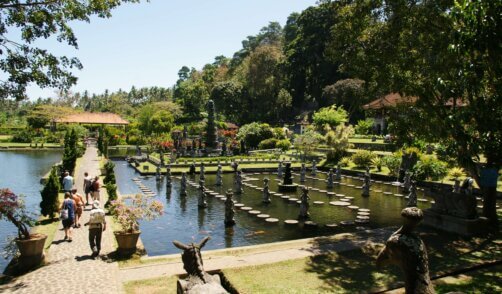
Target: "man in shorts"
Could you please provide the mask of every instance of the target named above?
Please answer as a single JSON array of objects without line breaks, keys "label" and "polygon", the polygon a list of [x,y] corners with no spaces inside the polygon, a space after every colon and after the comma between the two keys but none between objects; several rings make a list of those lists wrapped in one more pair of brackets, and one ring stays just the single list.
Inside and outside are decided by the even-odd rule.
[{"label": "man in shorts", "polygon": [[105,212],[100,208],[100,204],[98,200],[95,200],[92,205],[92,209],[90,212],[90,220],[84,225],[89,225],[89,243],[92,251],[92,255],[94,258],[98,257],[101,249],[101,242],[102,232],[106,230],[106,225]]}]

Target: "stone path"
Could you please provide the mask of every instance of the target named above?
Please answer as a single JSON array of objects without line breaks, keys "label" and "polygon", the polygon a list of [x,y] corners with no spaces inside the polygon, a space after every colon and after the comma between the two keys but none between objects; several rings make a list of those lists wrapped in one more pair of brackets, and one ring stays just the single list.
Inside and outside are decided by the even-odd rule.
[{"label": "stone path", "polygon": [[[105,256],[113,250],[114,238],[110,227],[103,233],[101,258],[95,260],[91,258],[91,252],[88,241],[88,229],[82,225],[89,220],[90,205],[83,212],[81,223],[82,227],[78,229],[73,229],[73,242],[64,241],[64,231],[60,225],[47,255],[48,265],[18,278],[5,285],[0,286],[0,293],[94,293],[119,293],[123,292],[119,277],[119,271],[117,262],[107,262]],[[100,175],[99,164],[100,160],[97,154],[97,149],[93,146],[89,146],[86,151],[76,172],[76,186],[79,193],[83,194],[83,174],[86,170],[91,176]],[[106,196],[102,187],[101,204],[104,205]],[[111,223],[107,216],[107,224]]]}]

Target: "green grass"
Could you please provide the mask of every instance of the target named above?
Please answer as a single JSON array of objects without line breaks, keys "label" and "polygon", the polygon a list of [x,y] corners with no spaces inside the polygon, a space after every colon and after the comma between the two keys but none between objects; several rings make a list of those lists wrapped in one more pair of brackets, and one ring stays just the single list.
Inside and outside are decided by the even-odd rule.
[{"label": "green grass", "polygon": [[349,143],[353,143],[376,144],[387,144],[389,143],[385,143],[383,139],[378,139],[375,141],[370,140],[372,139],[356,138],[349,138]]},{"label": "green grass", "polygon": [[[240,169],[258,169],[273,168],[277,168],[278,164],[276,163],[240,163],[239,166]],[[143,162],[136,168],[140,171],[143,172],[156,173],[156,166],[149,162]],[[178,174],[182,172],[188,172],[190,167],[175,167],[175,166],[171,168],[171,173]],[[207,166],[204,171],[212,173],[216,172],[217,168],[216,166]],[[231,172],[234,170],[228,165],[222,165],[222,170],[225,172]],[[299,163],[292,163],[292,167],[296,168],[302,165]],[[165,173],[167,168],[161,168],[161,173]],[[200,165],[196,165],[197,173],[199,170]],[[148,166],[148,170],[144,170],[144,166]]]},{"label": "green grass", "polygon": [[153,294],[176,293],[177,276],[173,276],[169,277],[163,277],[154,279],[135,281],[128,282],[124,283],[124,287],[125,293],[130,294]]},{"label": "green grass", "polygon": [[[53,219],[47,217],[41,216],[37,222],[36,226],[32,228],[32,232],[42,234],[48,235],[46,240],[44,249],[47,251],[51,246],[54,239],[54,236],[61,223],[57,217]],[[59,203],[62,203],[64,199],[64,193],[58,193],[58,199]]]},{"label": "green grass", "polygon": [[502,279],[502,266],[498,265],[487,269],[479,270],[466,273],[437,280],[435,283],[435,289],[438,294],[453,292],[457,292],[478,294],[491,293],[502,293],[502,285],[500,282]]},{"label": "green grass", "polygon": [[[30,143],[24,143],[6,142],[0,142],[0,147],[7,148],[30,148]],[[53,143],[44,143],[44,148],[49,148],[62,147],[62,145],[61,144]],[[37,148],[41,148],[41,144],[40,142],[37,146]],[[33,143],[32,146],[35,146],[35,143]]]}]

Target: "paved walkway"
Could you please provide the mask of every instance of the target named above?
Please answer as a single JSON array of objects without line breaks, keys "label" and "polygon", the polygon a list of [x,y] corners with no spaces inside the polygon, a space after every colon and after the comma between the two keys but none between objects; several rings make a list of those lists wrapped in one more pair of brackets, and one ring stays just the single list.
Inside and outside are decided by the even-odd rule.
[{"label": "paved walkway", "polygon": [[[0,293],[94,293],[119,293],[123,292],[119,277],[119,271],[117,262],[108,262],[103,258],[95,260],[91,258],[91,251],[88,241],[88,228],[83,226],[73,230],[73,242],[64,241],[64,232],[61,224],[47,253],[48,265],[18,278],[6,285],[0,286]],[[91,176],[100,175],[99,164],[99,158],[97,154],[97,149],[93,146],[88,147],[76,172],[76,185],[79,193],[83,194],[83,174],[87,171]],[[113,251],[113,235],[110,226],[103,234],[101,258]],[[88,206],[82,216],[81,224],[88,222],[90,206]],[[107,199],[101,199],[102,206]],[[108,224],[112,221],[107,219]]]}]

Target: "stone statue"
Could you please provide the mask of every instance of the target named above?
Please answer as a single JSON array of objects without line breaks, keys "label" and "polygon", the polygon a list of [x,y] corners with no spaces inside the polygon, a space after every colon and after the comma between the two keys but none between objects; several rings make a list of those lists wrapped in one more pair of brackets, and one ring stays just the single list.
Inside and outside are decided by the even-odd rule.
[{"label": "stone statue", "polygon": [[161,177],[161,170],[160,166],[157,166],[156,169],[156,180],[159,181]]},{"label": "stone statue", "polygon": [[328,174],[327,185],[328,188],[333,188],[334,186],[334,177],[333,170],[331,167]]},{"label": "stone statue", "polygon": [[342,177],[341,176],[341,168],[339,164],[338,164],[336,169],[336,173],[335,178],[337,181],[341,181]]},{"label": "stone statue", "polygon": [[187,195],[186,188],[187,184],[186,173],[184,172],[182,172],[181,180],[180,185],[180,195],[184,196]]},{"label": "stone statue", "polygon": [[309,201],[310,198],[308,192],[308,188],[304,186],[303,188],[302,186],[302,194],[300,197],[300,202],[301,200],[300,207],[300,212],[298,218],[301,219],[306,219],[310,218],[309,209],[310,206]]},{"label": "stone statue", "polygon": [[171,181],[171,168],[168,166],[166,169],[166,176],[165,174],[166,182],[166,187],[169,188],[170,188],[172,184]]},{"label": "stone statue", "polygon": [[278,165],[277,175],[280,179],[281,178],[283,177],[283,168],[282,164],[283,164],[281,160]]},{"label": "stone statue", "polygon": [[269,186],[268,187],[269,180],[268,178],[264,178],[263,183],[264,181],[263,196],[262,202],[265,203],[270,203],[271,201],[270,197]]},{"label": "stone statue", "polygon": [[191,175],[195,175],[196,171],[195,163],[192,163],[190,166],[189,170],[189,174]]},{"label": "stone statue", "polygon": [[401,211],[401,215],[404,219],[404,225],[392,234],[386,242],[384,249],[378,255],[376,263],[378,267],[390,264],[394,264],[401,268],[405,279],[405,289],[406,293],[427,294],[435,293],[434,289],[429,276],[428,259],[426,248],[419,235],[413,232],[416,227],[423,219],[423,214],[421,210],[415,207],[407,207]]},{"label": "stone statue", "polygon": [[317,172],[316,162],[317,161],[313,160],[312,165],[311,175],[316,176]]},{"label": "stone statue", "polygon": [[306,170],[305,163],[303,163],[301,164],[300,177],[300,182],[303,182],[301,183],[305,182]]},{"label": "stone statue", "polygon": [[225,210],[225,220],[224,222],[226,227],[234,226],[235,222],[234,217],[235,213],[234,208],[233,194],[231,190],[226,191]]},{"label": "stone statue", "polygon": [[452,192],[455,193],[460,193],[460,181],[459,179],[455,179],[454,182],[453,188]]},{"label": "stone statue", "polygon": [[159,153],[160,162],[160,166],[163,167],[165,163],[164,160],[164,152],[163,154],[162,149]]},{"label": "stone statue", "polygon": [[370,191],[371,183],[369,173],[365,173],[364,178],[364,182],[362,188],[362,196],[370,196]]},{"label": "stone statue", "polygon": [[235,173],[236,172],[238,171],[239,163],[238,165],[237,161],[232,162],[232,165],[231,165]]},{"label": "stone statue", "polygon": [[460,193],[464,194],[465,195],[471,196],[473,191],[473,185],[474,181],[471,177],[467,177],[462,183],[461,187],[460,188]]},{"label": "stone statue", "polygon": [[206,196],[206,189],[204,186],[204,180],[199,180],[199,193],[198,206],[201,208],[205,208],[207,207]]},{"label": "stone statue", "polygon": [[218,164],[216,178],[216,186],[221,186],[222,184],[222,168],[220,164]]},{"label": "stone statue", "polygon": [[173,241],[173,244],[179,249],[183,250],[182,259],[185,271],[188,273],[188,277],[183,280],[178,280],[177,285],[177,293],[228,293],[222,286],[219,275],[210,275],[204,271],[202,257],[200,251],[211,237],[207,236],[199,244],[191,243],[189,246],[178,241]]},{"label": "stone statue", "polygon": [[409,192],[410,191],[411,183],[412,172],[408,171],[405,172],[403,187],[405,192]]},{"label": "stone statue", "polygon": [[366,166],[365,172],[364,176],[369,178],[370,179],[371,179],[371,175],[369,166]]},{"label": "stone statue", "polygon": [[408,198],[407,207],[417,207],[417,194],[416,189],[417,191],[416,185],[416,181],[411,181]]},{"label": "stone statue", "polygon": [[141,149],[139,145],[136,145],[136,156],[141,156],[142,154]]},{"label": "stone statue", "polygon": [[199,179],[205,180],[205,167],[204,162],[201,162],[200,169],[200,174]]},{"label": "stone statue", "polygon": [[242,178],[241,171],[237,171],[236,174],[235,185],[236,183],[236,193],[238,194],[242,194],[243,190],[242,185]]},{"label": "stone statue", "polygon": [[460,189],[460,193],[456,193],[448,191],[440,193],[432,193],[431,195],[434,199],[435,203],[431,206],[431,210],[435,211],[439,213],[469,219],[474,219],[478,217],[477,210],[477,202],[475,197],[472,193],[472,189],[473,179],[469,177],[462,182]]}]

